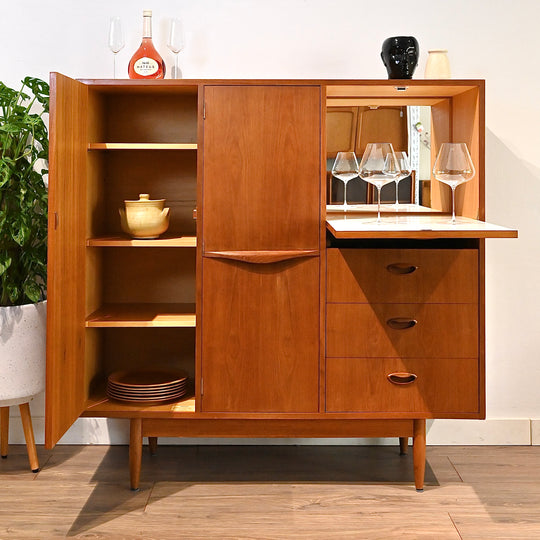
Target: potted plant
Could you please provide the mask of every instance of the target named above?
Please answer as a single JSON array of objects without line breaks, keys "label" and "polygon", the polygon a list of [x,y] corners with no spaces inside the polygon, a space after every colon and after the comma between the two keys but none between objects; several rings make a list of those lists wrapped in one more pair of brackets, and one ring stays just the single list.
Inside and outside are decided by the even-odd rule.
[{"label": "potted plant", "polygon": [[46,281],[47,261],[47,190],[48,130],[42,116],[48,113],[49,87],[47,83],[35,78],[28,77],[23,80],[21,90],[15,90],[0,82],[0,369],[1,457],[7,456],[7,437],[10,405],[19,405],[32,469],[38,469],[28,404],[31,399],[44,390],[45,378]]}]

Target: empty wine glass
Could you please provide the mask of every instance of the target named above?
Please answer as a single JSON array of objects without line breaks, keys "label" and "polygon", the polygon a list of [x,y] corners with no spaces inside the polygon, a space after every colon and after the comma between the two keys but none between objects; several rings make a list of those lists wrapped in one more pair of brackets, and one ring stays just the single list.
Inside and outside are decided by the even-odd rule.
[{"label": "empty wine glass", "polygon": [[344,184],[344,199],[343,210],[347,211],[348,207],[346,194],[348,182],[358,176],[358,162],[355,153],[351,151],[345,152],[338,152],[332,168],[332,175],[341,180]]},{"label": "empty wine glass", "polygon": [[457,186],[473,178],[475,174],[475,169],[468,149],[466,143],[442,143],[433,168],[433,174],[436,179],[450,186],[452,190],[452,224],[456,224],[455,209],[455,190]]},{"label": "empty wine glass", "polygon": [[378,191],[378,201],[377,224],[381,224],[380,205],[380,198],[381,188],[385,185],[395,180],[400,172],[396,156],[391,143],[369,143],[366,146],[359,168],[359,177],[376,186]]},{"label": "empty wine glass", "polygon": [[173,72],[173,78],[177,79],[182,77],[181,76],[178,65],[178,54],[183,50],[184,46],[184,34],[182,22],[179,18],[171,18],[170,29],[167,44],[167,46],[175,56],[175,64]]},{"label": "empty wine glass", "polygon": [[113,53],[113,78],[116,78],[116,56],[119,51],[122,50],[125,44],[123,31],[120,17],[112,17],[110,20],[108,45],[110,49]]},{"label": "empty wine glass", "polygon": [[395,206],[398,207],[399,205],[399,195],[398,191],[399,187],[399,183],[402,179],[406,178],[411,175],[412,171],[410,164],[409,159],[406,152],[399,151],[394,153],[396,157],[398,166],[401,172],[399,174],[395,179],[396,185],[396,199]]}]

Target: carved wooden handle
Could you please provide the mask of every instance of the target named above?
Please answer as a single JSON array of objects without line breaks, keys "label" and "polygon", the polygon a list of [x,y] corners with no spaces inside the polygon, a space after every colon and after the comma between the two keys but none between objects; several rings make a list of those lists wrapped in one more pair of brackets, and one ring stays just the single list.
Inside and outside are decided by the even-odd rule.
[{"label": "carved wooden handle", "polygon": [[413,373],[403,372],[397,372],[393,373],[387,374],[387,378],[391,383],[399,385],[405,385],[413,383],[417,379],[417,375]]},{"label": "carved wooden handle", "polygon": [[204,253],[205,257],[226,259],[239,261],[247,263],[258,264],[266,264],[299,258],[310,257],[314,257],[319,255],[319,250],[262,250],[258,251],[213,251]]},{"label": "carved wooden handle", "polygon": [[403,330],[408,329],[413,327],[417,324],[417,320],[413,319],[405,318],[401,318],[392,318],[386,321],[386,324],[391,328],[397,330]]},{"label": "carved wooden handle", "polygon": [[410,274],[416,271],[418,268],[417,266],[405,263],[394,263],[393,264],[389,264],[386,268],[389,272],[394,274],[403,275]]}]

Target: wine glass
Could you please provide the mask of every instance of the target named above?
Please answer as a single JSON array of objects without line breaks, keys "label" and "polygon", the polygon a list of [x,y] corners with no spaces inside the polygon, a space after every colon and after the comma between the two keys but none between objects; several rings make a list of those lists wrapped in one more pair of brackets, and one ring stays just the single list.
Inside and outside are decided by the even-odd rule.
[{"label": "wine glass", "polygon": [[380,198],[381,188],[385,185],[395,180],[400,173],[398,162],[391,143],[369,143],[366,146],[359,168],[359,176],[364,180],[376,186],[378,191],[378,203],[377,224],[381,224],[380,205]]},{"label": "wine glass", "polygon": [[433,175],[437,180],[450,186],[452,190],[452,224],[456,224],[455,209],[455,190],[457,186],[473,178],[475,174],[475,169],[468,149],[466,143],[442,143],[433,168]]},{"label": "wine glass", "polygon": [[395,207],[399,207],[399,195],[398,191],[399,187],[399,183],[402,179],[406,178],[411,175],[412,171],[408,156],[406,152],[398,151],[400,152],[394,152],[397,160],[398,166],[401,172],[395,179],[396,185],[396,198]]},{"label": "wine glass", "polygon": [[120,17],[112,17],[110,20],[108,45],[110,49],[113,53],[113,78],[116,78],[116,56],[119,51],[122,50],[125,44],[123,31]]},{"label": "wine glass", "polygon": [[332,168],[332,175],[344,182],[344,199],[343,210],[347,211],[348,207],[346,194],[347,188],[347,183],[354,178],[358,176],[358,170],[359,168],[357,159],[355,153],[351,151],[344,152],[338,152]]},{"label": "wine glass", "polygon": [[184,47],[184,35],[182,21],[178,18],[171,19],[170,28],[167,44],[167,46],[175,56],[175,64],[173,72],[173,78],[177,79],[181,78],[179,69],[178,64],[178,53],[182,51]]}]

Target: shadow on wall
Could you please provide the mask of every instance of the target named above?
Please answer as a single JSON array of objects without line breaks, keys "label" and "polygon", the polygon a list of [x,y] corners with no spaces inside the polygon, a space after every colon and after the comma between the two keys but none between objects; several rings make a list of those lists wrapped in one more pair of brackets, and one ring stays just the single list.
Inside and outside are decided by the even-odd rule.
[{"label": "shadow on wall", "polygon": [[538,247],[538,234],[540,230],[540,163],[530,163],[512,151],[507,144],[490,130],[486,130],[486,219],[491,222],[515,228],[519,230],[519,238],[505,241],[497,239],[486,241],[486,340],[487,416],[493,418],[536,418],[540,412],[536,379],[540,372],[537,360],[540,347],[540,334],[537,327],[538,322],[537,307],[540,302],[540,251]]}]

